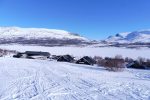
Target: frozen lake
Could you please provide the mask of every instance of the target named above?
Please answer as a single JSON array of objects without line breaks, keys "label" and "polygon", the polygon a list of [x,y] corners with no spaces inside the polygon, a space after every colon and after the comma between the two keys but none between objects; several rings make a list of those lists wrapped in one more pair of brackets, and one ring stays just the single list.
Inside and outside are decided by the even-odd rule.
[{"label": "frozen lake", "polygon": [[68,54],[79,57],[86,56],[93,56],[91,57],[95,56],[110,57],[114,57],[116,55],[122,55],[124,57],[128,57],[133,58],[135,59],[139,57],[150,58],[150,50],[149,48],[133,49],[125,48],[109,47],[50,47],[38,46],[34,46],[12,45],[0,45],[0,48],[8,49],[12,50],[16,50],[21,52],[26,51],[44,51],[49,52],[53,55],[59,55]]}]

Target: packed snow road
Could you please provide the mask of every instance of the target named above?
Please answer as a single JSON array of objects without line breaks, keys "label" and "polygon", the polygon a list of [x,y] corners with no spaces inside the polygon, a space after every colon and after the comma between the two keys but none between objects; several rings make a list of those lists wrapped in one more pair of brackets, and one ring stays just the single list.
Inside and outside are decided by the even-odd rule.
[{"label": "packed snow road", "polygon": [[53,61],[43,60],[21,59],[12,58],[6,57],[1,57],[0,60],[0,100],[150,100],[150,70],[135,70],[131,69],[127,70],[127,69],[123,72],[109,72],[104,69],[100,67],[94,66],[82,65],[67,63]]}]

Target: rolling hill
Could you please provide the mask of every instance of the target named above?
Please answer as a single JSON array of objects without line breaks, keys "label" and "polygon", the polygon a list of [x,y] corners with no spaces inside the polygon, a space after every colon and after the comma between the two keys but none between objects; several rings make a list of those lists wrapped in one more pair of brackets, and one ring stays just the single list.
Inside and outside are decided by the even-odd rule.
[{"label": "rolling hill", "polygon": [[77,34],[71,33],[67,31],[54,29],[37,28],[28,28],[12,27],[0,27],[0,43],[3,44],[13,43],[26,44],[30,44],[47,45],[59,45],[74,44],[78,44],[82,42],[86,42],[89,40],[84,37],[82,37]]}]

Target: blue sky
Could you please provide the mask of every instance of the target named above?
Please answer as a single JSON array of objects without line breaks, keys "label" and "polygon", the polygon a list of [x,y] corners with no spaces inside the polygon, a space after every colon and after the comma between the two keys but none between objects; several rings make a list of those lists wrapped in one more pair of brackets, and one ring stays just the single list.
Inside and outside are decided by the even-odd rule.
[{"label": "blue sky", "polygon": [[46,28],[61,29],[70,31],[76,33],[80,33],[81,35],[86,37],[90,39],[103,39],[110,35],[113,35],[119,32],[133,31],[143,29],[150,29],[150,0],[0,0],[0,26],[9,26],[30,27],[37,27]]}]

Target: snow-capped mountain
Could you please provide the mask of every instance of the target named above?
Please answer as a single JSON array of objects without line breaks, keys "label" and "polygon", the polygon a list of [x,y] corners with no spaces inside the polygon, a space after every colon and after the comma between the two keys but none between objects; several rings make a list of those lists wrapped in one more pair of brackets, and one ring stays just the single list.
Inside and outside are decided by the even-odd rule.
[{"label": "snow-capped mountain", "polygon": [[52,29],[38,28],[28,28],[12,27],[0,27],[0,39],[1,43],[5,42],[7,43],[11,42],[12,43],[32,43],[30,44],[34,43],[34,45],[37,41],[41,43],[43,42],[46,43],[53,43],[51,42],[55,43],[63,41],[64,42],[71,41],[75,42],[75,40],[82,42],[83,41],[87,41],[89,40],[85,38],[78,35],[79,34],[74,34],[67,31],[61,30]]},{"label": "snow-capped mountain", "polygon": [[40,28],[27,28],[11,27],[0,27],[0,38],[11,38],[16,37],[14,38],[21,37],[34,39],[37,38],[46,38],[50,37],[48,38],[64,39],[76,39],[83,40],[87,40],[86,38],[79,36],[63,30],[50,29]]},{"label": "snow-capped mountain", "polygon": [[141,31],[127,32],[123,33],[119,33],[114,36],[111,36],[109,37],[104,41],[111,42],[126,43],[150,43],[150,30],[141,30]]}]

